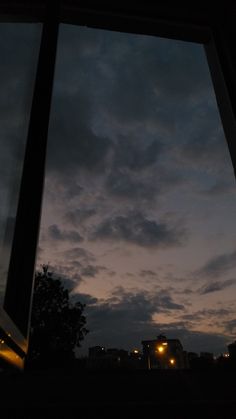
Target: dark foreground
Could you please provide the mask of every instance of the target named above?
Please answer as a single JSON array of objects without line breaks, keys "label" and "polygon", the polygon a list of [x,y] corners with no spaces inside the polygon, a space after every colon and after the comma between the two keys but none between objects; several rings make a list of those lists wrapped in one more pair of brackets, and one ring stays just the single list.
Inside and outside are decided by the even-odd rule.
[{"label": "dark foreground", "polygon": [[236,418],[236,371],[147,371],[143,370],[137,371],[87,371],[71,368],[43,371],[34,371],[23,373],[0,373],[0,393],[1,401],[0,418],[14,418],[35,419],[48,417],[53,418],[92,418],[96,419],[117,418],[167,418],[176,419],[209,418],[213,419],[220,418]]}]

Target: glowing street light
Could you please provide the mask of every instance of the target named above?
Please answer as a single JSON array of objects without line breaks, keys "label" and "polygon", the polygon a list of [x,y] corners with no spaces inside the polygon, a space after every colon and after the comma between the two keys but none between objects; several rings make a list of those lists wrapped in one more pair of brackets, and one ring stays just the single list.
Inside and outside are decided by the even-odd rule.
[{"label": "glowing street light", "polygon": [[175,359],[172,358],[168,361],[170,361],[170,363],[172,366],[175,365]]},{"label": "glowing street light", "polygon": [[165,349],[163,346],[158,346],[157,350],[158,350],[159,353],[163,353]]}]

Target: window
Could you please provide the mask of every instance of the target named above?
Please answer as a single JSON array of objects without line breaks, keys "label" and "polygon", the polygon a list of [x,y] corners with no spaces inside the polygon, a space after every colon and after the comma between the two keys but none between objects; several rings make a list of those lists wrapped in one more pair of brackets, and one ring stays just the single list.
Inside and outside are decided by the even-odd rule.
[{"label": "window", "polygon": [[[0,99],[1,97],[0,110],[1,117],[0,130],[0,199],[1,203],[0,212],[0,299],[1,321],[5,326],[8,321],[8,316],[12,317],[13,313],[9,312],[4,312],[3,307],[9,265],[11,252],[21,179],[27,135],[38,57],[41,29],[41,24],[5,23],[0,23],[0,50],[1,62],[0,66],[1,88]],[[14,334],[16,340],[24,341],[23,340],[12,325],[8,324],[7,328],[9,336]],[[2,342],[0,349],[2,355],[11,359],[12,355]]]},{"label": "window", "polygon": [[236,200],[233,171],[217,108],[214,92],[204,51],[202,45],[141,35],[119,33],[62,24],[60,29],[49,134],[45,193],[38,265],[49,262],[52,269],[66,280],[74,291],[74,298],[82,299],[87,305],[89,333],[83,345],[86,354],[88,346],[120,347],[130,350],[141,345],[141,339],[151,339],[161,332],[173,338],[180,338],[186,350],[198,351],[204,345],[217,353],[222,352],[230,335],[230,322],[234,317],[236,308],[230,298],[236,284],[232,278],[236,266],[220,265],[221,258],[234,259],[234,234],[231,227],[234,219]]},{"label": "window", "polygon": [[[145,6],[142,10],[137,6],[127,4],[122,10],[116,5],[112,6],[112,11],[105,8],[87,7],[86,10],[72,2],[66,0],[61,3],[60,20],[64,22],[89,25],[101,28],[140,33],[150,34],[196,42],[204,43],[207,48],[209,62],[222,118],[233,163],[235,168],[235,152],[234,143],[235,131],[234,92],[235,81],[234,71],[235,65],[233,53],[233,28],[231,6],[222,13],[222,19],[224,25],[219,24],[220,20],[217,9],[207,8],[203,11],[197,4],[194,10],[179,6],[177,10],[170,11],[168,5]],[[8,154],[8,159],[5,163],[7,179],[2,190],[4,203],[0,223],[1,229],[0,245],[5,256],[1,260],[1,302],[8,294],[11,305],[6,304],[6,297],[4,303],[8,310],[1,310],[0,333],[8,336],[9,323],[17,335],[20,329],[17,313],[10,318],[7,314],[12,314],[14,310],[9,308],[17,306],[25,308],[24,313],[20,315],[23,319],[25,337],[27,337],[28,323],[35,256],[35,244],[37,240],[37,226],[39,221],[44,162],[42,155],[36,171],[32,164],[27,173],[27,179],[23,183],[25,187],[24,192],[19,194],[19,182],[26,130],[26,124],[21,124],[22,131],[19,142],[13,144],[21,147],[11,150],[13,155]],[[33,106],[34,111],[31,115],[30,125],[35,135],[40,131],[42,153],[43,155],[47,133],[47,122],[49,114],[50,96],[52,80],[53,61],[56,45],[56,30],[57,10],[50,4],[45,12],[45,2],[39,0],[34,7],[25,3],[22,7],[13,1],[9,0],[7,6],[5,2],[0,2],[0,13],[2,21],[31,21],[44,22],[45,33],[42,54],[37,71],[39,82],[36,83]],[[21,230],[16,228],[17,224],[14,220],[18,197],[22,207],[29,208],[31,203],[36,201],[30,195],[29,180],[35,176],[35,196],[37,201],[30,217],[24,217]],[[18,258],[18,263],[11,281],[6,281],[10,251],[6,245],[9,241],[12,245],[13,230],[19,249],[14,248]],[[19,106],[19,113],[24,109],[23,102],[25,106],[25,119],[28,123],[30,95],[29,90],[23,100],[13,106]],[[32,231],[31,235],[27,234],[27,239],[25,243],[27,250],[31,249],[30,256],[25,258],[20,257],[23,253],[19,246],[24,242],[24,232]],[[31,146],[27,145],[26,154],[36,162],[31,140]],[[31,57],[37,56],[38,43],[35,41],[35,48]],[[34,80],[33,72],[28,71],[28,80]],[[10,167],[17,154],[16,165],[12,171]],[[18,277],[24,282],[24,287],[19,286]],[[14,42],[21,44],[21,34]],[[8,340],[6,348],[15,346]],[[19,342],[22,336],[14,340],[20,346]],[[28,28],[39,25],[26,24]],[[4,145],[6,139],[0,138]],[[227,21],[227,33],[224,29]],[[21,304],[23,295],[25,304]],[[10,291],[6,293],[6,285]],[[42,79],[47,80],[46,86]],[[40,110],[37,116],[35,110]],[[3,351],[1,346],[1,356],[3,356]],[[25,51],[30,49],[28,44]],[[22,352],[26,350],[27,343]],[[28,261],[31,265],[27,268]],[[1,123],[1,129],[5,129]]]}]

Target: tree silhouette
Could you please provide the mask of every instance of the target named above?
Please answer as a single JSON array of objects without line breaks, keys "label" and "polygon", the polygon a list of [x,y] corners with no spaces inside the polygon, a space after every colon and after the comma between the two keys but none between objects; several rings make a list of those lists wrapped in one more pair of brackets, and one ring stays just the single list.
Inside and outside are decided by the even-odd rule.
[{"label": "tree silhouette", "polygon": [[86,319],[83,313],[85,305],[78,302],[71,304],[69,298],[69,292],[63,285],[60,279],[54,279],[52,274],[48,269],[48,265],[43,265],[42,272],[37,272],[35,276],[35,281],[33,303],[31,319],[31,325],[28,356],[28,361],[40,361],[44,363],[53,363],[53,364],[74,358],[74,351],[75,347],[79,347],[81,342],[89,331],[85,327]]}]

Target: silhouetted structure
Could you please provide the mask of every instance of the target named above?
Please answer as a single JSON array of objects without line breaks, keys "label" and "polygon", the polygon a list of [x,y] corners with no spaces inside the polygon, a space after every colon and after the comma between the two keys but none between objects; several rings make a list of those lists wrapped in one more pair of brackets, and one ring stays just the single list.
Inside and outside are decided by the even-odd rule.
[{"label": "silhouetted structure", "polygon": [[93,369],[112,369],[116,368],[135,369],[139,369],[143,368],[143,356],[139,350],[135,349],[128,353],[128,351],[123,349],[111,348],[106,349],[105,347],[99,346],[89,347],[89,356],[87,360],[87,367]]},{"label": "silhouetted structure", "polygon": [[236,367],[236,341],[234,341],[234,342],[228,345],[228,349],[229,355],[230,364],[234,367]]},{"label": "silhouetted structure", "polygon": [[182,369],[188,367],[187,360],[187,355],[182,346],[181,342],[177,339],[167,339],[164,335],[159,335],[156,339],[152,340],[148,340],[142,341],[144,362],[147,369]]},{"label": "silhouetted structure", "polygon": [[104,356],[105,354],[105,348],[100,346],[93,346],[95,347],[90,347],[89,350],[89,358],[99,358]]}]

